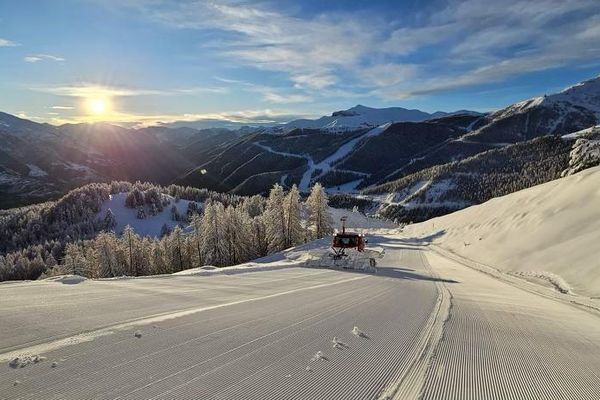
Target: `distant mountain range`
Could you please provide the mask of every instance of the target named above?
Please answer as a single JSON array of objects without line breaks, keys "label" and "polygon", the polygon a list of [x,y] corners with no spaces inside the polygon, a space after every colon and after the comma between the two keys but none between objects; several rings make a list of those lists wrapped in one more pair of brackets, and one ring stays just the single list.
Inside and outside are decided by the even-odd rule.
[{"label": "distant mountain range", "polygon": [[[397,107],[378,109],[360,105],[313,120],[299,119],[273,127],[245,127],[240,129],[175,127],[162,126],[138,129],[129,129],[109,124],[73,124],[58,126],[38,123],[0,112],[0,208],[6,208],[57,197],[68,189],[93,181],[124,180],[145,180],[163,184],[175,183],[240,194],[264,193],[276,182],[290,187],[294,182],[304,189],[319,180],[333,192],[371,189],[435,167],[498,151],[509,146],[547,135],[559,136],[600,124],[600,78],[593,78],[558,93],[526,100],[489,114],[482,114],[465,110],[452,113],[429,113]],[[570,149],[569,145],[557,151],[562,154]],[[502,163],[511,163],[507,157]]]},{"label": "distant mountain range", "polygon": [[407,109],[399,107],[381,108],[372,108],[361,105],[357,105],[349,109],[334,112],[329,116],[324,116],[318,119],[300,119],[289,122],[279,127],[283,132],[288,132],[294,129],[316,129],[334,132],[345,132],[359,129],[372,128],[388,122],[418,122],[441,117],[458,114],[483,115],[473,111],[464,110],[449,113],[438,111],[432,114],[426,112],[414,109]]}]

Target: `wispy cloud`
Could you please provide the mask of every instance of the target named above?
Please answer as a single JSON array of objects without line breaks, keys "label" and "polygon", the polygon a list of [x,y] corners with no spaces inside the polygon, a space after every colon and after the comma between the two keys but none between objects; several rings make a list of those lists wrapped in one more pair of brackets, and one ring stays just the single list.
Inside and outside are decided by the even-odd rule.
[{"label": "wispy cloud", "polygon": [[143,96],[159,95],[163,96],[182,95],[213,94],[223,94],[228,93],[228,89],[224,87],[193,87],[187,88],[163,89],[136,88],[121,86],[100,85],[92,83],[82,83],[80,84],[53,85],[29,87],[29,89],[34,91],[69,97],[86,98],[98,97],[101,98],[124,97]]},{"label": "wispy cloud", "polygon": [[20,44],[10,40],[4,38],[0,38],[0,47],[15,47],[20,45]]},{"label": "wispy cloud", "polygon": [[31,87],[30,90],[62,96],[83,98],[100,97],[117,97],[130,96],[157,95],[171,93],[162,90],[146,89],[140,89],[121,87],[104,86],[93,84],[80,84],[76,85],[67,85],[45,86]]},{"label": "wispy cloud", "polygon": [[50,109],[59,110],[72,110],[75,108],[71,106],[67,106],[55,105],[49,107]]},{"label": "wispy cloud", "polygon": [[[400,99],[504,80],[527,73],[600,59],[600,3],[596,0],[509,0],[493,3],[486,0],[449,0],[436,3],[436,8],[400,26],[383,16],[375,17],[340,12],[305,15],[286,14],[279,9],[268,8],[264,3],[232,2],[166,2],[162,0],[135,0],[143,16],[168,26],[201,31],[219,31],[216,42],[204,44],[222,55],[257,69],[287,74],[293,88],[307,92],[307,97],[315,97],[343,87],[346,91],[369,89],[371,95],[389,99]],[[268,95],[274,101],[278,96]]]},{"label": "wispy cloud", "polygon": [[139,127],[174,124],[179,123],[220,122],[218,123],[237,125],[243,124],[252,125],[265,125],[282,123],[300,117],[314,116],[310,114],[305,114],[284,110],[260,109],[262,110],[248,110],[212,113],[157,114],[153,115],[138,114],[123,112],[115,112],[108,116],[97,117],[91,116],[77,115],[72,117],[54,116],[49,122],[58,125],[69,123],[107,122],[127,126]]},{"label": "wispy cloud", "polygon": [[37,55],[32,55],[24,57],[24,61],[31,63],[36,63],[42,61],[50,61],[61,62],[65,61],[65,59],[61,57],[56,56],[47,54],[35,54]]}]

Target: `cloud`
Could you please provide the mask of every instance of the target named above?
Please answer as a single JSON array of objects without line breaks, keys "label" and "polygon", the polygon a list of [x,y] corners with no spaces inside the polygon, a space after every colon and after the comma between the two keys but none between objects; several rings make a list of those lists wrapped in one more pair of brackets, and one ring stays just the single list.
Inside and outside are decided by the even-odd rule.
[{"label": "cloud", "polygon": [[0,39],[0,47],[15,47],[20,45],[20,44],[7,39],[1,38]]},{"label": "cloud", "polygon": [[49,107],[50,109],[59,110],[72,110],[75,108],[71,106],[66,106],[54,105]]},{"label": "cloud", "polygon": [[131,96],[154,95],[158,95],[172,93],[160,90],[146,89],[137,89],[122,87],[118,87],[104,86],[92,84],[81,84],[77,85],[63,85],[36,87],[29,88],[32,90],[61,96],[84,98],[99,97],[114,97]]},{"label": "cloud", "polygon": [[308,19],[291,16],[256,5],[244,3],[190,2],[164,3],[152,1],[148,3],[141,2],[141,12],[152,20],[177,28],[202,30],[213,29],[227,34],[220,38],[218,48],[223,56],[237,60],[258,69],[286,73],[291,81],[299,88],[320,89],[337,83],[336,71],[340,69],[352,68],[360,63],[361,58],[370,51],[376,30],[362,21],[344,16],[326,15]]},{"label": "cloud", "polygon": [[116,112],[106,116],[92,116],[54,117],[50,119],[51,123],[58,125],[69,123],[82,123],[107,122],[125,126],[136,127],[141,127],[161,125],[179,125],[177,124],[190,125],[198,123],[206,122],[208,127],[218,121],[222,126],[257,125],[270,125],[282,123],[298,118],[303,117],[314,116],[311,114],[306,114],[282,110],[263,109],[261,110],[248,110],[212,113],[159,114],[157,115],[149,115],[120,112]]},{"label": "cloud", "polygon": [[82,83],[80,84],[54,85],[35,87],[30,87],[30,90],[61,96],[83,98],[102,98],[125,97],[159,95],[166,96],[207,94],[223,94],[228,93],[228,89],[223,87],[199,87],[181,88],[165,90],[161,89],[153,89],[135,88],[120,86],[109,86],[90,83]]},{"label": "cloud", "polygon": [[66,60],[64,58],[46,54],[36,54],[38,55],[33,55],[24,57],[24,61],[31,63],[38,63],[36,62],[47,60],[49,61],[62,62]]}]

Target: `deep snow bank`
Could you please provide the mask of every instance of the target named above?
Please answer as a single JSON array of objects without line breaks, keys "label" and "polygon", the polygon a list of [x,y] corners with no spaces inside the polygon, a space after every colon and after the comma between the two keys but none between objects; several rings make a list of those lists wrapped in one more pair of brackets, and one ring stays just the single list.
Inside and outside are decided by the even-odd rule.
[{"label": "deep snow bank", "polygon": [[435,244],[478,262],[484,263],[504,271],[524,276],[561,277],[575,293],[592,297],[600,297],[600,167],[595,167],[571,176],[520,191],[441,217],[407,227],[404,234],[409,236],[430,237]]}]

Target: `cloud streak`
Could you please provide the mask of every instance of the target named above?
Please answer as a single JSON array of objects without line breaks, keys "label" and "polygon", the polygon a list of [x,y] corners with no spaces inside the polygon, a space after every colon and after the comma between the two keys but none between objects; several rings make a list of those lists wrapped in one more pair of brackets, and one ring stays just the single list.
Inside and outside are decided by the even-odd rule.
[{"label": "cloud streak", "polygon": [[[263,3],[231,2],[171,2],[138,0],[134,3],[147,18],[170,27],[201,31],[216,31],[221,33],[211,48],[219,50],[222,56],[259,70],[286,74],[293,88],[306,92],[306,99],[326,95],[348,82],[357,82],[352,85],[345,84],[345,90],[368,90],[371,95],[387,99],[403,99],[505,80],[528,73],[600,59],[600,3],[596,0],[510,0],[492,3],[486,0],[449,0],[412,22],[406,22],[401,26],[384,16],[369,16],[339,12],[306,16],[286,14],[282,11],[268,8]],[[266,101],[286,100],[272,94],[264,97]],[[288,100],[302,100],[301,94],[287,96]]]},{"label": "cloud streak", "polygon": [[65,61],[65,59],[61,57],[56,56],[47,54],[35,54],[37,55],[32,55],[24,57],[24,61],[31,63],[36,63],[42,61],[48,61],[61,62]]},{"label": "cloud streak", "polygon": [[13,47],[20,46],[20,44],[10,40],[4,38],[0,38],[0,47]]}]

